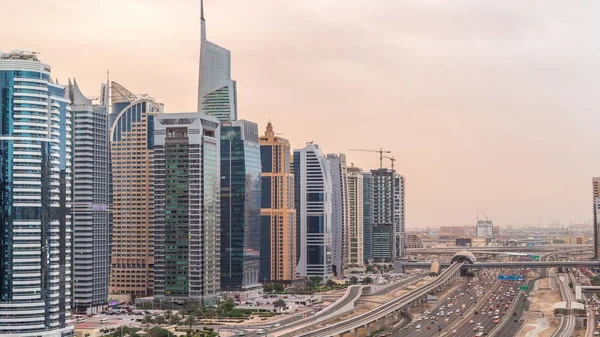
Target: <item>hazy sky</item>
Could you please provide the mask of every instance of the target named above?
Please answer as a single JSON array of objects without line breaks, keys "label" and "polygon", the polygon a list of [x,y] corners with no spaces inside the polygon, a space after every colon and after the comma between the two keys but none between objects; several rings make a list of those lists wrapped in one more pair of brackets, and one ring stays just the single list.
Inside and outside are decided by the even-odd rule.
[{"label": "hazy sky", "polygon": [[[268,118],[298,149],[308,141],[319,143],[326,153],[345,151],[350,148],[388,148],[398,158],[397,169],[407,178],[407,227],[452,224],[473,224],[479,207],[498,225],[579,221],[592,218],[591,176],[600,175],[600,112],[597,92],[600,78],[600,42],[599,1],[529,0],[205,0],[208,39],[232,51],[233,76],[238,82],[239,117],[258,122],[262,133]],[[196,107],[199,34],[199,1],[191,0],[0,0],[0,50],[22,49],[39,51],[61,83],[75,76],[87,96],[96,96],[109,68],[112,78],[137,93],[148,93],[164,103],[168,112],[194,111]],[[348,161],[366,169],[378,167],[377,154],[347,152]]]}]

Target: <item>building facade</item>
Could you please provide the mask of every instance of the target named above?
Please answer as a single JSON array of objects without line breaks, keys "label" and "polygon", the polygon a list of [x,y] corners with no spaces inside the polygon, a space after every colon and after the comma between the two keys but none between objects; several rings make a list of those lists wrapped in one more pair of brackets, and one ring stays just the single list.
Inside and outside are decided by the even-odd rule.
[{"label": "building facade", "polygon": [[372,172],[363,172],[363,258],[365,262],[373,260],[373,233],[374,211],[374,184]]},{"label": "building facade", "polygon": [[393,253],[394,243],[395,234],[393,225],[389,224],[381,224],[373,226],[373,246],[372,250],[373,260],[377,262],[390,261],[394,259]]},{"label": "building facade", "polygon": [[237,103],[236,82],[231,79],[231,53],[230,51],[207,40],[206,35],[206,25],[204,17],[204,9],[201,1],[201,37],[198,92],[198,111],[204,114],[218,118],[220,121],[229,122],[237,120]]},{"label": "building facade", "polygon": [[221,168],[221,291],[244,291],[259,287],[261,226],[261,167],[260,146],[258,140],[258,124],[244,120],[238,120],[227,126],[221,126],[221,141],[220,156]]},{"label": "building facade", "polygon": [[343,276],[343,270],[349,263],[349,221],[348,188],[348,183],[346,159],[344,154],[328,154],[326,158],[329,162],[332,187],[332,262],[333,274],[337,276]]},{"label": "building facade", "polygon": [[215,305],[218,301],[220,284],[220,228],[219,224],[220,204],[220,173],[219,150],[220,124],[216,118],[195,113],[167,113],[156,115],[154,127],[154,280],[155,299],[176,299],[196,301],[208,305]]},{"label": "building facade", "polygon": [[363,173],[361,169],[353,166],[347,168],[348,176],[348,201],[349,223],[348,229],[349,245],[349,256],[348,261],[350,265],[364,266],[364,244],[363,240],[364,236],[364,230],[363,226],[364,218],[364,188]]},{"label": "building facade", "polygon": [[275,135],[272,125],[269,121],[264,136],[260,137],[261,160],[262,164],[261,197],[261,265],[260,282],[266,282],[270,281],[287,282],[293,281],[296,277],[296,210],[294,204],[294,177],[291,171],[291,147],[288,140]]},{"label": "building facade", "polygon": [[594,259],[596,260],[600,258],[600,219],[599,215],[600,209],[600,177],[592,177],[593,207],[593,222],[594,226],[593,230],[594,246]]},{"label": "building facade", "polygon": [[152,98],[146,96],[138,97],[117,83],[111,82],[111,98],[112,110],[109,118],[111,125],[109,134],[110,146],[112,218],[111,241],[111,264],[109,288],[110,296],[119,300],[130,301],[132,297],[142,297],[152,295],[154,286],[153,217],[153,176],[152,169],[154,142],[154,127],[156,114],[163,111],[163,106]]},{"label": "building facade", "polygon": [[108,300],[109,265],[110,261],[109,252],[110,216],[109,206],[110,202],[109,131],[108,112],[108,84],[103,84],[101,88],[100,102],[96,104],[83,95],[75,80],[73,84],[69,83],[69,93],[72,104],[73,124],[74,131],[73,136],[74,145],[73,152],[74,169],[73,190],[73,290],[74,306],[78,312],[84,312],[89,314],[101,312]]},{"label": "building facade", "polygon": [[440,228],[440,232],[459,236],[463,236],[466,235],[466,227],[464,226],[441,226]]},{"label": "building facade", "polygon": [[297,275],[301,277],[320,277],[324,280],[331,278],[332,274],[332,195],[332,184],[329,163],[317,145],[310,143],[304,148],[294,150],[293,166],[295,198],[295,206],[297,214]]},{"label": "building facade", "polygon": [[392,259],[404,256],[405,236],[405,228],[404,219],[405,215],[404,208],[404,178],[393,170],[387,169],[379,169],[371,171],[373,177],[374,205],[374,217],[373,226],[387,226],[391,225],[394,230],[394,239],[392,245]]},{"label": "building facade", "polygon": [[73,336],[73,327],[70,316],[72,301],[72,220],[71,216],[72,200],[72,126],[70,100],[64,86],[52,82],[50,66],[40,62],[35,53],[20,51],[0,54],[0,297],[0,336],[42,337],[58,337]]},{"label": "building facade", "polygon": [[493,225],[492,221],[488,220],[478,220],[476,226],[476,236],[479,237],[490,237],[490,238],[494,237]]}]

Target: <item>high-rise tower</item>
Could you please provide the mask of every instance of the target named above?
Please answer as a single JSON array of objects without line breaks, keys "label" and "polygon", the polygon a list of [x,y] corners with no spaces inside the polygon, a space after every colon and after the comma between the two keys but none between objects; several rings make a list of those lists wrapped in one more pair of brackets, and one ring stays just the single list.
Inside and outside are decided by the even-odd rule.
[{"label": "high-rise tower", "polygon": [[594,235],[594,259],[600,259],[600,219],[598,213],[600,210],[600,177],[592,177],[593,189],[593,215],[594,227],[593,231]]},{"label": "high-rise tower", "polygon": [[171,299],[190,300],[213,306],[217,301],[219,293],[219,266],[220,262],[219,235],[219,199],[220,181],[219,158],[219,124],[216,118],[195,113],[163,113],[155,117],[154,171],[154,285],[155,297],[159,299]]},{"label": "high-rise tower", "polygon": [[199,79],[198,90],[198,112],[218,118],[221,121],[225,121],[229,122],[237,120],[237,103],[236,82],[231,79],[231,53],[230,51],[211,42],[206,39],[206,24],[204,16],[204,12],[203,1],[201,1],[201,10],[200,31],[201,29],[200,44]]},{"label": "high-rise tower", "polygon": [[15,51],[11,53],[0,53],[0,336],[43,337],[60,337],[73,336],[73,326],[70,321],[72,274],[72,221],[71,217],[72,199],[72,126],[70,100],[64,86],[51,81],[51,66],[40,62],[35,53],[22,51]]},{"label": "high-rise tower", "polygon": [[[125,301],[130,301],[129,296],[141,297],[151,295],[153,291],[153,269],[154,265],[153,248],[153,182],[152,167],[154,143],[154,126],[156,114],[163,110],[163,106],[152,98],[147,96],[138,97],[117,83],[111,82],[111,99],[112,109],[110,117],[111,126],[109,135],[112,183],[112,214],[110,296]],[[120,299],[117,295],[123,295]]]},{"label": "high-rise tower", "polygon": [[92,100],[85,97],[79,88],[75,80],[69,87],[70,100],[73,104],[72,108],[74,133],[73,139],[75,145],[73,151],[74,165],[73,194],[73,225],[74,229],[73,240],[73,282],[74,304],[78,311],[90,313],[96,313],[101,312],[108,299],[109,263],[109,227],[110,223],[109,208],[110,201],[109,192],[110,177],[109,170],[108,107],[108,84],[103,84],[101,88],[101,99],[99,104],[93,104]]},{"label": "high-rise tower", "polygon": [[244,120],[239,120],[221,127],[221,144],[220,153],[221,177],[221,290],[238,292],[260,287],[259,281],[260,261],[260,242],[261,238],[260,227],[261,170],[260,147],[258,140],[258,127],[256,123]]},{"label": "high-rise tower", "polygon": [[364,188],[363,173],[361,169],[353,166],[347,168],[348,176],[347,175],[348,187],[348,207],[349,217],[348,234],[349,244],[348,263],[354,265],[363,266],[364,258],[364,244],[363,240],[364,236],[363,230],[364,216]]},{"label": "high-rise tower", "polygon": [[288,140],[275,135],[272,125],[269,121],[264,136],[260,136],[262,171],[261,204],[261,270],[260,281],[291,281],[296,279],[296,211],[294,207],[294,177],[291,171],[291,148]]},{"label": "high-rise tower", "polygon": [[298,249],[297,256],[297,275],[303,277],[319,276],[324,280],[329,279],[332,275],[332,182],[329,162],[316,144],[310,143],[304,148],[294,150],[293,166],[295,195],[295,206],[297,213],[297,245]]},{"label": "high-rise tower", "polygon": [[332,185],[332,257],[333,273],[338,276],[343,276],[343,270],[349,263],[349,222],[348,199],[348,188],[346,158],[344,154],[328,154],[326,158],[329,162]]}]

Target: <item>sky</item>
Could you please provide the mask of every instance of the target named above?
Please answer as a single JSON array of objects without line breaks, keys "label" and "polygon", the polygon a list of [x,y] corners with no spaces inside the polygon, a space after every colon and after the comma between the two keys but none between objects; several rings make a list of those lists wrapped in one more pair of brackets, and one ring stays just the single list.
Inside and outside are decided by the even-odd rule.
[{"label": "sky", "polygon": [[[600,24],[597,18],[600,2],[592,0],[573,2],[558,0],[286,0],[204,0],[208,39],[232,51],[232,77],[238,82],[238,116],[257,122],[262,133],[268,120],[296,149],[313,140],[327,153],[346,152],[348,162],[365,169],[379,168],[378,153],[346,151],[353,148],[372,149],[384,148],[393,152],[397,170],[406,177],[406,227],[474,224],[480,208],[497,226],[581,222],[593,217],[591,177],[600,174],[600,116],[597,95],[600,66]],[[0,0],[3,15],[0,19],[0,51],[19,49],[39,51],[41,60],[51,65],[53,74],[62,84],[74,76],[87,96],[96,96],[109,68],[111,78],[136,93],[147,93],[165,104],[166,112],[188,112],[196,110],[199,44],[199,0],[18,0]]]}]

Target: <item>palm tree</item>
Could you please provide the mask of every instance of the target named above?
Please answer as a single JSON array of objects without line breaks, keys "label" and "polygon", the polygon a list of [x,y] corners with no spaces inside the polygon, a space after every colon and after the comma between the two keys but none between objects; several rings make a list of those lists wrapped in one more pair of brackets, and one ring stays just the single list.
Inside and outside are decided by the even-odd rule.
[{"label": "palm tree", "polygon": [[167,320],[171,320],[170,319],[173,313],[172,310],[168,309],[169,310],[165,310],[164,315]]},{"label": "palm tree", "polygon": [[181,316],[178,314],[173,314],[170,318],[170,323],[176,325],[180,324],[181,322]]},{"label": "palm tree", "polygon": [[153,319],[154,318],[150,315],[146,315],[143,320],[143,323],[149,324],[152,323]]}]

